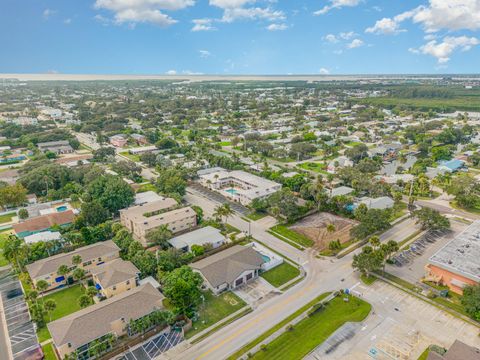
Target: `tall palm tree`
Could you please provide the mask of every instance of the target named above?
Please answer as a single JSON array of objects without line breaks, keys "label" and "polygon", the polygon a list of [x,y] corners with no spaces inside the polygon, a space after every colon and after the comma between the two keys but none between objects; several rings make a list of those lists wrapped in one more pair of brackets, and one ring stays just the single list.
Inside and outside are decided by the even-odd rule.
[{"label": "tall palm tree", "polygon": [[49,314],[50,322],[52,321],[52,313],[57,307],[55,300],[51,299],[49,299],[45,301],[44,306],[45,311]]}]

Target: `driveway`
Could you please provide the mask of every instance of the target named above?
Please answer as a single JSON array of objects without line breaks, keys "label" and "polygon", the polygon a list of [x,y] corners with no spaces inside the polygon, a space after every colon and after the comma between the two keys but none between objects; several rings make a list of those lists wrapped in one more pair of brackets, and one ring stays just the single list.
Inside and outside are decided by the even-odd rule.
[{"label": "driveway", "polygon": [[268,300],[276,295],[280,294],[280,292],[263,278],[259,277],[253,281],[241,286],[233,291],[234,293],[250,305],[255,308],[260,304]]}]

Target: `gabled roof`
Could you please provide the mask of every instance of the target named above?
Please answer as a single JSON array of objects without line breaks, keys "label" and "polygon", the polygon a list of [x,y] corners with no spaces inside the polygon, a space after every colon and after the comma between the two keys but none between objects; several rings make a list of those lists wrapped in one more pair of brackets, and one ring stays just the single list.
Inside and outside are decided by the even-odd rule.
[{"label": "gabled roof", "polygon": [[91,270],[92,275],[96,276],[100,284],[104,289],[131,279],[136,276],[140,273],[139,269],[131,262],[120,259],[115,259],[99,266]]},{"label": "gabled roof", "polygon": [[26,266],[28,272],[33,280],[34,279],[41,276],[47,275],[54,272],[62,265],[72,266],[72,257],[76,255],[80,255],[82,259],[82,263],[88,261],[114,253],[118,253],[120,249],[113,241],[109,240],[109,241],[100,242],[80,248],[68,253],[63,253],[40,260]]},{"label": "gabled roof", "polygon": [[204,245],[208,243],[214,244],[220,242],[225,241],[225,237],[221,234],[220,230],[217,229],[211,226],[207,226],[197,230],[175,237],[167,241],[175,248],[180,249],[188,246],[189,247],[193,245]]},{"label": "gabled roof", "polygon": [[223,251],[217,253],[190,265],[193,269],[198,270],[211,285],[213,288],[225,283],[231,283],[240,275],[245,271],[259,269],[264,262],[260,254],[251,247],[236,245]]},{"label": "gabled roof", "polygon": [[164,296],[150,284],[146,284],[123,293],[47,324],[48,329],[56,346],[58,347],[70,343],[72,348],[75,349],[92,341],[102,336],[112,332],[111,323],[123,319],[126,327],[131,319],[137,319],[163,307],[162,303]]}]

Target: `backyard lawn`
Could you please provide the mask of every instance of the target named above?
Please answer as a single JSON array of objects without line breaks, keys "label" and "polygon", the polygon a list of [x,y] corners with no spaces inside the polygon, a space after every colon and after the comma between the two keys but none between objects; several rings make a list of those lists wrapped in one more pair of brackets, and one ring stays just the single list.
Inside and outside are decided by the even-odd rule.
[{"label": "backyard lawn", "polygon": [[261,278],[262,277],[275,287],[279,287],[298,276],[300,274],[300,270],[294,266],[284,261],[283,263],[270,270],[267,271],[261,274]]},{"label": "backyard lawn", "polygon": [[272,231],[287,238],[289,240],[297,244],[305,247],[309,247],[313,246],[314,242],[310,239],[305,236],[294,231],[288,228],[287,226],[283,225],[277,225],[269,229]]},{"label": "backyard lawn", "polygon": [[307,170],[313,171],[319,173],[327,174],[326,170],[327,166],[325,164],[319,163],[309,162],[305,162],[307,163],[302,163],[296,166],[302,169]]},{"label": "backyard lawn", "polygon": [[2,224],[10,222],[15,215],[16,217],[16,213],[15,212],[11,212],[9,213],[5,213],[7,214],[0,215],[0,224]]},{"label": "backyard lawn", "polygon": [[[76,285],[64,289],[43,297],[39,297],[38,301],[45,301],[49,299],[53,299],[56,303],[57,307],[52,313],[51,320],[53,321],[68,315],[74,312],[81,310],[81,308],[78,304],[78,298],[84,293],[82,285]],[[50,338],[50,335],[47,328],[45,327],[39,329],[37,333],[40,342],[41,342]],[[46,318],[49,323],[50,319],[48,314]]]},{"label": "backyard lawn", "polygon": [[189,338],[195,335],[242,308],[247,304],[244,301],[231,292],[226,292],[216,296],[210,291],[202,293],[205,299],[204,304],[200,305],[199,310],[199,315],[197,320],[193,322],[193,326],[191,330],[186,333],[186,337]]},{"label": "backyard lawn", "polygon": [[311,316],[304,319],[294,326],[293,330],[287,331],[267,345],[265,350],[261,350],[253,355],[252,359],[271,359],[280,360],[301,359],[311,351],[326,340],[330,335],[340,327],[347,322],[359,322],[366,318],[371,309],[371,305],[364,301],[354,297],[350,296],[348,303],[343,300],[344,296],[338,296],[329,302],[324,309]]},{"label": "backyard lawn", "polygon": [[55,360],[57,359],[54,353],[53,347],[52,343],[49,343],[49,344],[42,346],[42,348],[44,355],[44,360]]}]

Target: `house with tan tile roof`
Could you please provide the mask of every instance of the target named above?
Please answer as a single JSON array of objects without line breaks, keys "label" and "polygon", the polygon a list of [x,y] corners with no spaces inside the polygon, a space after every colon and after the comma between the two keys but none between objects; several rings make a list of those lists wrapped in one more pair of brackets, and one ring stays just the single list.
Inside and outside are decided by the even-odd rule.
[{"label": "house with tan tile roof", "polygon": [[56,212],[52,213],[31,218],[14,225],[13,224],[13,229],[18,237],[23,238],[30,235],[50,230],[55,225],[63,226],[67,226],[73,223],[75,216],[73,210],[68,210],[61,212]]},{"label": "house with tan tile roof", "polygon": [[130,320],[136,320],[150,314],[155,311],[164,309],[163,304],[164,296],[156,289],[150,283],[141,286],[108,299],[67,316],[47,324],[57,354],[60,359],[64,359],[66,355],[76,352],[88,352],[88,345],[95,340],[101,340],[110,334],[117,338],[127,334]]},{"label": "house with tan tile roof", "polygon": [[32,280],[34,285],[41,280],[45,280],[49,285],[49,290],[65,285],[67,283],[68,277],[62,275],[58,275],[57,270],[61,265],[65,265],[73,270],[75,266],[73,265],[72,260],[73,256],[79,255],[83,261],[77,267],[84,269],[88,275],[90,270],[109,261],[119,258],[119,253],[120,249],[112,240],[100,242],[87,246],[79,248],[71,252],[58,254],[35,262],[26,266],[28,272]]},{"label": "house with tan tile roof", "polygon": [[90,273],[91,273],[96,287],[102,295],[107,298],[123,293],[137,287],[140,271],[133,263],[120,259],[116,259],[91,269]]}]

